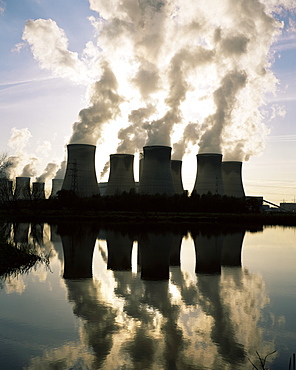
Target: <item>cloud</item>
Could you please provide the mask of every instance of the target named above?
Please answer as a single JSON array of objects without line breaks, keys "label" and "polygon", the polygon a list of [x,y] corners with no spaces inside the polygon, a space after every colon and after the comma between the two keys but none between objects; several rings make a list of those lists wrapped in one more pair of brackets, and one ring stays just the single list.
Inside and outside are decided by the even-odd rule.
[{"label": "cloud", "polygon": [[5,12],[6,8],[6,3],[2,0],[0,0],[0,15],[1,15]]},{"label": "cloud", "polygon": [[63,30],[59,28],[55,21],[51,20],[38,19],[36,20],[29,20],[26,22],[22,37],[24,41],[28,42],[31,48],[34,58],[39,62],[42,69],[46,69],[52,71],[53,75],[71,80],[78,83],[87,83],[89,80],[87,66],[79,58],[77,53],[68,50],[68,40]]}]

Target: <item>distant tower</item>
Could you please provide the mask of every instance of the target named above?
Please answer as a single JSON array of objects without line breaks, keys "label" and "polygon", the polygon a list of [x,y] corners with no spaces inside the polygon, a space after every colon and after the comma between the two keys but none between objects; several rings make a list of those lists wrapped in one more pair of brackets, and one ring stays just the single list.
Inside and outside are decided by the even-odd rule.
[{"label": "distant tower", "polygon": [[38,200],[45,199],[45,183],[43,182],[33,182],[32,185],[32,197],[34,200]]},{"label": "distant tower", "polygon": [[57,179],[52,179],[52,188],[51,192],[50,197],[51,198],[57,197],[57,192],[61,190],[64,179],[60,179],[56,178]]},{"label": "distant tower", "polygon": [[128,192],[131,190],[135,190],[135,185],[133,168],[134,160],[134,155],[128,154],[110,154],[110,169],[109,178],[106,190],[104,195],[111,195],[120,194],[124,192]]},{"label": "distant tower", "polygon": [[180,160],[171,160],[171,166],[172,176],[175,192],[177,194],[183,194],[184,192],[182,181],[182,161]]},{"label": "distant tower", "polygon": [[30,177],[16,177],[16,185],[14,195],[14,199],[17,200],[27,200],[31,198],[30,181]]},{"label": "distant tower", "polygon": [[96,146],[92,145],[84,144],[68,144],[67,147],[68,153],[67,166],[65,176],[62,187],[62,190],[71,190],[75,192],[79,197],[90,197],[99,194],[99,189],[95,169],[95,156]]},{"label": "distant tower", "polygon": [[197,154],[197,172],[195,184],[193,189],[196,193],[201,195],[210,192],[213,194],[217,194],[224,195],[224,189],[222,177],[221,163],[222,161],[222,154],[210,153]]},{"label": "distant tower", "polygon": [[146,146],[143,148],[144,154],[140,171],[140,176],[139,193],[144,194],[148,194],[152,195],[157,194],[163,194],[172,195],[175,193],[171,170],[171,147],[165,146],[160,146],[157,145],[153,146]]},{"label": "distant tower", "polygon": [[242,162],[238,161],[223,161],[222,164],[222,175],[224,187],[225,195],[234,197],[241,198],[245,196],[242,179]]}]

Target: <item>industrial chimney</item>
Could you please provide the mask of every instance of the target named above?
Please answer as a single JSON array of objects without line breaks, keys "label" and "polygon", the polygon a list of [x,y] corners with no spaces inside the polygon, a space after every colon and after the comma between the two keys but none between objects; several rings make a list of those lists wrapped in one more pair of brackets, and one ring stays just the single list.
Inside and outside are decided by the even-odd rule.
[{"label": "industrial chimney", "polygon": [[224,195],[224,189],[223,185],[221,164],[222,160],[222,154],[210,153],[203,153],[197,155],[197,172],[195,184],[193,189],[196,193],[201,195],[210,192],[213,194],[217,194]]},{"label": "industrial chimney", "polygon": [[31,198],[30,181],[30,177],[16,177],[16,185],[14,195],[14,199],[17,200],[27,200]]},{"label": "industrial chimney", "polygon": [[67,147],[68,153],[67,166],[65,176],[62,187],[62,190],[71,190],[75,192],[78,196],[83,198],[88,197],[99,194],[99,189],[95,169],[95,156],[96,146],[92,145],[84,144],[68,144]]},{"label": "industrial chimney", "polygon": [[56,178],[57,179],[52,179],[52,188],[50,196],[50,198],[54,198],[57,197],[57,192],[61,190],[64,179],[60,179]]},{"label": "industrial chimney", "polygon": [[184,191],[182,181],[182,171],[181,173],[182,167],[182,161],[180,160],[171,160],[171,168],[173,183],[174,184],[175,194],[183,194]]},{"label": "industrial chimney", "polygon": [[43,182],[33,182],[32,187],[32,197],[34,200],[38,200],[45,199],[45,183]]},{"label": "industrial chimney", "polygon": [[128,192],[133,189],[135,191],[135,185],[133,168],[134,160],[134,155],[130,154],[110,154],[110,170],[108,182],[106,190],[104,195],[111,195],[120,194],[124,192]]},{"label": "industrial chimney", "polygon": [[151,194],[149,195],[162,194],[172,195],[175,193],[171,170],[171,147],[165,146],[160,146],[156,145],[154,146],[146,146],[143,148],[144,152],[144,156],[142,160],[139,189],[139,194]]},{"label": "industrial chimney", "polygon": [[242,179],[242,162],[238,161],[223,161],[222,164],[222,175],[224,187],[225,195],[234,197],[241,198],[245,196]]}]

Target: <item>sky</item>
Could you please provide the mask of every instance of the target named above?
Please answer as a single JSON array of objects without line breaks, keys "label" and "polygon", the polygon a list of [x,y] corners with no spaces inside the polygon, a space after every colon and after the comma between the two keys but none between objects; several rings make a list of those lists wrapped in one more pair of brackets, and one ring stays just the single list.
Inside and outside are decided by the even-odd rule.
[{"label": "sky", "polygon": [[66,145],[70,143],[97,144],[96,165],[98,181],[108,181],[109,154],[118,153],[135,154],[135,178],[138,179],[138,155],[144,145],[168,145],[172,147],[172,159],[183,159],[183,181],[185,189],[192,190],[196,175],[196,154],[210,152],[223,154],[223,159],[243,161],[242,175],[246,194],[262,196],[271,203],[294,202],[296,197],[296,79],[296,0],[202,0],[198,2],[143,0],[62,0],[0,0],[0,118],[1,122],[0,153],[6,153],[14,163],[9,176],[31,176],[33,180],[45,181],[48,189],[51,185],[51,179],[64,171],[66,156]]}]

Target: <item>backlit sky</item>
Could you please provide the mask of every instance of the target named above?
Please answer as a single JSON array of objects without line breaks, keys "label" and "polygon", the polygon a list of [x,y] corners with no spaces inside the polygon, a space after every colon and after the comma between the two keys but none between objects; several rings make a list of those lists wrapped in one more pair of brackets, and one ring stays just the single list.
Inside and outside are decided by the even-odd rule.
[{"label": "backlit sky", "polygon": [[13,176],[30,172],[33,178],[43,176],[47,181],[47,187],[65,157],[65,146],[70,142],[97,143],[97,173],[99,181],[108,181],[108,172],[101,174],[110,154],[117,152],[138,153],[144,145],[172,145],[175,159],[183,158],[183,186],[191,192],[195,178],[197,152],[222,152],[225,159],[243,160],[243,181],[247,195],[262,195],[267,200],[277,203],[295,201],[296,192],[296,0],[262,0],[202,0],[198,2],[160,1],[54,0],[0,0],[0,114],[1,124],[0,151],[18,159]]}]

